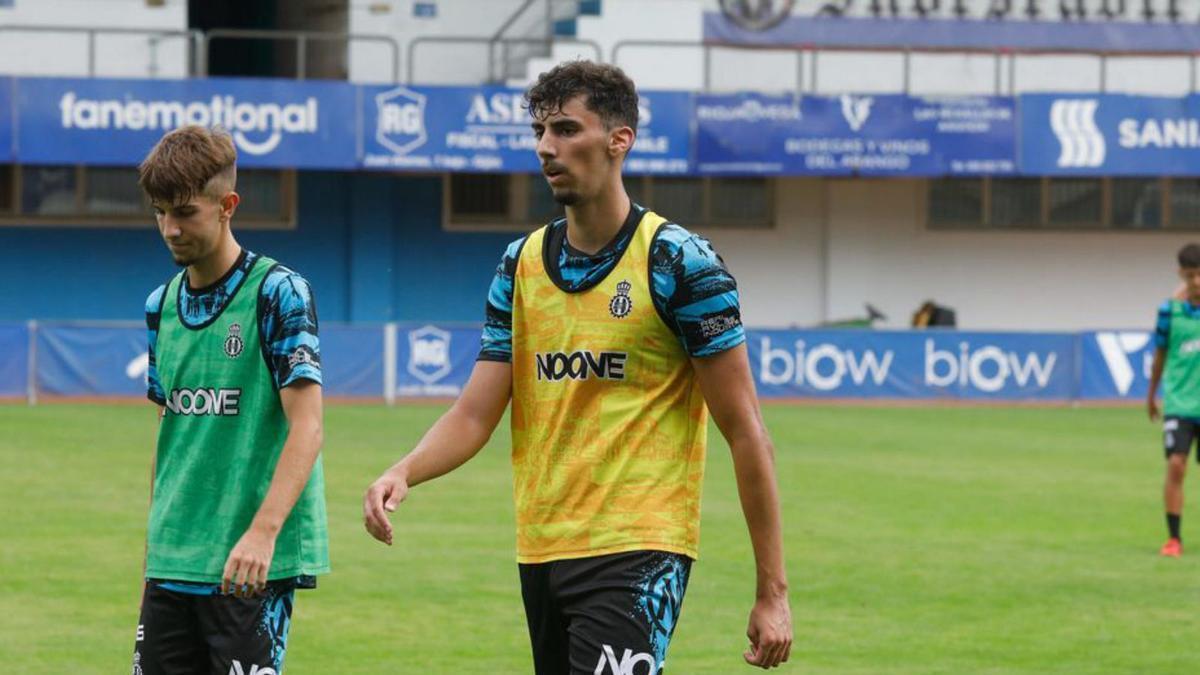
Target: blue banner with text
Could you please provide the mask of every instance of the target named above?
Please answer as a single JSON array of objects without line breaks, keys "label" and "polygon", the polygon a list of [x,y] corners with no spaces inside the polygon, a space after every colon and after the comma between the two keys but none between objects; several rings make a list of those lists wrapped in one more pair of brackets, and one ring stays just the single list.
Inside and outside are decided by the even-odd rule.
[{"label": "blue banner with text", "polygon": [[741,95],[699,95],[696,99],[696,167],[699,173],[727,174],[912,175],[971,174],[1003,174],[1015,172],[1015,106],[1012,98],[992,97],[919,98],[901,95],[843,95],[838,97]]},{"label": "blue banner with text", "polygon": [[1021,148],[1020,169],[1022,173],[1037,175],[1200,175],[1200,95],[1177,98],[1119,95],[1074,95],[1032,94],[1022,96],[1020,108]]},{"label": "blue banner with text", "polygon": [[[866,175],[878,176],[1081,175],[1200,175],[1200,94],[1177,98],[1105,94],[1029,94],[1016,97],[992,96],[917,97],[899,94],[820,96],[642,91],[640,95],[638,135],[624,167],[629,174],[676,175]],[[0,78],[0,162],[36,165],[136,166],[166,131],[185,124],[226,127],[232,135],[243,167],[404,171],[537,173],[540,169],[535,136],[521,90],[502,86],[454,87],[360,85],[342,82],[236,78],[141,80],[50,78]]]},{"label": "blue banner with text", "polygon": [[[1009,50],[1115,52],[1194,52],[1200,49],[1200,36],[1195,29],[1196,17],[1180,12],[1175,0],[1167,0],[1155,11],[1156,0],[1083,2],[1060,0],[958,0],[947,2],[917,0],[911,3],[871,1],[854,4],[853,0],[830,0],[797,4],[793,13],[792,2],[728,3],[732,13],[706,12],[703,17],[703,38],[706,43],[781,48],[846,47],[857,49]],[[753,25],[772,22],[769,31]]]},{"label": "blue banner with text", "polygon": [[966,332],[812,331],[769,330],[748,332],[748,349],[759,392],[763,397],[874,398],[928,399],[1065,400],[1074,396],[1075,335],[1067,334],[975,333]]},{"label": "blue banner with text", "polygon": [[[540,163],[536,153],[536,140],[521,89],[501,87],[434,87],[378,86],[361,88],[363,121],[360,127],[363,167],[470,172],[540,172]],[[639,101],[639,126],[636,142],[626,161],[630,173],[687,173],[690,133],[691,95],[677,92],[643,92]]]},{"label": "blue banner with text", "polygon": [[[798,330],[748,330],[747,344],[750,366],[760,395],[765,399],[824,398],[1066,402],[1076,400],[1143,400],[1146,396],[1154,346],[1147,331],[1107,331],[1076,333],[1018,333],[943,331]],[[458,396],[473,370],[480,343],[480,327],[405,323],[391,325],[323,324],[321,334],[324,393],[336,397],[384,398],[388,384],[394,382],[393,396],[446,398]],[[51,324],[40,324],[35,332],[34,373],[38,392],[56,397],[144,396],[147,362],[145,326],[133,324]],[[29,333],[25,324],[0,324],[0,397],[26,394]]]},{"label": "blue banner with text", "polygon": [[269,79],[218,78],[179,80],[122,80],[47,78],[18,78],[16,100],[18,162],[33,164],[86,164],[137,165],[166,131],[188,124],[222,127],[230,132],[237,148],[241,167],[353,168],[358,164],[355,150],[356,106],[353,86],[344,83]]}]

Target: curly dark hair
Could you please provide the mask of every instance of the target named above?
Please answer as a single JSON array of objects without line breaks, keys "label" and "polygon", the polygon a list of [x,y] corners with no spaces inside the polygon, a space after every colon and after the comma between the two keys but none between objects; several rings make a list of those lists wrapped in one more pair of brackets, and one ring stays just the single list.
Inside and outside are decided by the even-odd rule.
[{"label": "curly dark hair", "polygon": [[1181,248],[1177,255],[1178,263],[1181,268],[1200,268],[1200,246],[1194,243],[1190,243]]},{"label": "curly dark hair", "polygon": [[569,100],[583,94],[585,107],[599,116],[609,130],[618,126],[628,126],[636,131],[638,123],[638,97],[634,83],[619,67],[582,60],[576,60],[560,64],[541,74],[536,81],[525,93],[526,107],[535,118],[540,119],[560,111]]}]

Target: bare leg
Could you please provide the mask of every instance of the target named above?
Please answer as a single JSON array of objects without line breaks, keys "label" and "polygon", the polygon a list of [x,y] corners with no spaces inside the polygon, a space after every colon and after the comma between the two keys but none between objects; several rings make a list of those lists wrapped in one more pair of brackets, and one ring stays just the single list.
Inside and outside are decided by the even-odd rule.
[{"label": "bare leg", "polygon": [[1167,513],[1178,515],[1182,513],[1184,498],[1183,484],[1187,466],[1188,455],[1183,453],[1174,453],[1168,456],[1166,473],[1164,485],[1164,505]]}]

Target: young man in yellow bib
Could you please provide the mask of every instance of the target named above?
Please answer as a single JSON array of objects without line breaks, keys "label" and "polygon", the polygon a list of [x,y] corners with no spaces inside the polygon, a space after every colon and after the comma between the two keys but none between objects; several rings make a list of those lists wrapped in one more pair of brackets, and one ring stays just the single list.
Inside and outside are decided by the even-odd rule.
[{"label": "young man in yellow bib", "polygon": [[578,61],[560,65],[543,74],[526,94],[544,176],[567,215],[508,246],[490,290],[481,354],[461,396],[410,453],[372,484],[364,497],[364,523],[374,538],[392,544],[389,516],[412,487],[453,470],[473,457],[488,440],[510,400],[519,571],[537,675],[661,673],[697,550],[708,411],[731,446],[740,496],[756,559],[757,595],[749,616],[747,663],[768,669],[788,660],[792,635],[772,445],[762,422],[745,346],[735,283],[708,242],[629,200],[621,179],[622,162],[635,141],[639,104],[634,84],[617,67]]}]

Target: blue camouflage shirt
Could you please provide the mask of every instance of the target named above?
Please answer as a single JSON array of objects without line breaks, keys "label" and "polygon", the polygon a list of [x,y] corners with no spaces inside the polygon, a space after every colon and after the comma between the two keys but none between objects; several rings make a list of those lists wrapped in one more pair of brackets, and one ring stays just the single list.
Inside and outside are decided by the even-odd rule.
[{"label": "blue camouflage shirt", "polygon": [[[283,388],[301,379],[322,383],[317,313],[311,290],[306,279],[280,264],[266,276],[260,291],[261,314],[259,329],[269,355],[267,366],[279,388]],[[191,289],[184,271],[183,292],[179,299],[178,314],[187,326],[200,326],[221,310],[237,290],[259,256],[244,249],[238,260],[223,277],[206,288]],[[155,346],[166,286],[164,283],[148,296],[145,306],[149,350],[149,366],[147,380],[147,398],[165,406],[165,394],[156,369]],[[296,355],[306,352],[308,357]]]},{"label": "blue camouflage shirt", "polygon": [[[1154,335],[1154,345],[1160,349],[1167,349],[1169,345],[1172,311],[1172,300],[1167,300],[1160,305],[1157,312]],[[1200,306],[1194,306],[1189,302],[1183,301],[1184,310],[1190,318],[1200,317]]]},{"label": "blue camouflage shirt", "polygon": [[[670,222],[662,225],[651,247],[651,290],[654,303],[689,355],[697,357],[715,355],[745,342],[736,282],[708,240]],[[478,360],[512,362],[512,313],[514,276],[524,236],[507,246],[490,287],[486,305],[486,316]],[[551,242],[562,241],[557,257],[562,279],[573,289],[589,287],[603,278],[612,270],[631,240],[644,207],[633,204],[639,218],[632,218],[603,250],[591,255],[573,249],[562,234],[566,227],[565,217],[552,222],[547,237]]]}]

